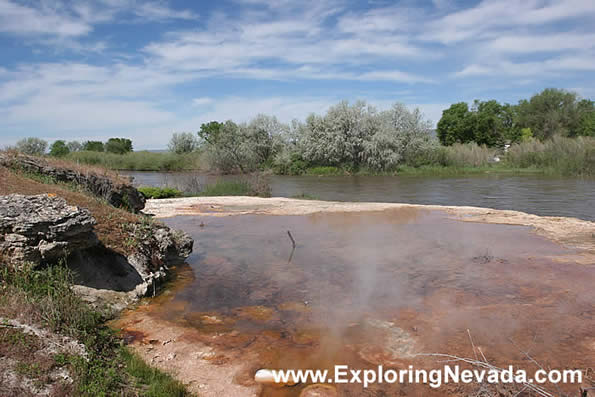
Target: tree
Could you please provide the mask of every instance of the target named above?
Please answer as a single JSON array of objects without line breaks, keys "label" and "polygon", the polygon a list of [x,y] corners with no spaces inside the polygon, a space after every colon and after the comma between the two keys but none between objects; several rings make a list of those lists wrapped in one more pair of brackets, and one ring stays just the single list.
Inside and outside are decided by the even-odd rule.
[{"label": "tree", "polygon": [[41,155],[45,153],[48,145],[46,141],[39,138],[32,137],[28,137],[20,140],[16,144],[16,148],[23,153],[31,155]]},{"label": "tree", "polygon": [[440,141],[444,145],[451,145],[457,142],[462,143],[468,142],[473,140],[473,123],[472,116],[467,103],[465,102],[460,102],[450,106],[449,108],[443,111],[442,116],[437,125],[437,135]]},{"label": "tree", "polygon": [[108,152],[118,154],[123,154],[131,152],[133,150],[132,143],[131,139],[121,138],[110,138],[105,144],[105,151]]},{"label": "tree", "polygon": [[595,102],[587,99],[583,99],[577,104],[579,116],[579,120],[578,127],[576,131],[576,135],[589,136],[595,136]]},{"label": "tree", "polygon": [[168,149],[172,152],[177,154],[181,154],[193,152],[198,148],[199,144],[198,139],[191,133],[174,133],[168,145]]},{"label": "tree", "polygon": [[530,100],[521,100],[518,105],[517,124],[522,128],[530,128],[536,138],[543,140],[553,137],[554,135],[573,136],[577,135],[580,123],[580,112],[578,111],[577,94],[575,93],[560,89],[548,88],[530,98]]},{"label": "tree", "polygon": [[449,109],[445,110],[437,126],[437,134],[442,144],[451,145],[457,143],[475,142],[480,145],[492,146],[501,146],[505,140],[516,141],[520,139],[520,130],[515,123],[515,107],[508,104],[501,104],[495,100],[483,101],[475,100],[471,109],[463,102],[451,105]]},{"label": "tree", "polygon": [[283,135],[289,131],[289,127],[279,122],[276,118],[263,115],[259,115],[248,123],[236,124],[230,121],[224,123],[214,122],[202,124],[198,135],[204,143],[207,155],[212,165],[224,172],[233,172],[238,170],[243,173],[253,171],[273,162],[273,158],[282,148],[284,139]]},{"label": "tree", "polygon": [[218,139],[219,133],[223,127],[224,124],[216,121],[212,121],[210,122],[201,124],[200,130],[198,131],[198,135],[200,139],[208,144],[212,145],[216,144]]},{"label": "tree", "polygon": [[80,142],[76,141],[71,141],[66,144],[70,152],[77,152],[83,149],[83,145]]},{"label": "tree", "polygon": [[104,150],[104,144],[100,141],[87,141],[83,143],[83,150],[88,151],[103,152]]},{"label": "tree", "polygon": [[50,155],[56,157],[62,157],[67,155],[70,151],[64,140],[56,140],[50,147]]},{"label": "tree", "polygon": [[297,129],[301,136],[296,140],[300,155],[307,163],[346,167],[355,170],[363,166],[376,170],[387,170],[393,168],[406,159],[416,158],[421,152],[431,145],[430,124],[424,120],[419,110],[409,111],[404,105],[396,103],[390,110],[381,112],[361,101],[351,105],[344,101],[330,108],[325,116],[310,115],[304,124]]}]

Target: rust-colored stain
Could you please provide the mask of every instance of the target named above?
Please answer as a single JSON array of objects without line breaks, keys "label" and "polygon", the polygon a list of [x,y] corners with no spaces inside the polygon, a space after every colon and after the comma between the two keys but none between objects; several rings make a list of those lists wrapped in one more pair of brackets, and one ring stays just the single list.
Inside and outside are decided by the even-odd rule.
[{"label": "rust-colored stain", "polygon": [[[256,385],[251,379],[258,368],[298,368],[331,369],[334,364],[347,364],[354,368],[372,368],[381,364],[388,368],[441,368],[444,364],[417,353],[443,353],[473,358],[469,334],[491,364],[505,367],[511,365],[533,372],[537,369],[525,353],[546,368],[587,368],[595,364],[595,260],[585,264],[567,260],[579,253],[583,259],[591,254],[564,249],[524,227],[451,221],[438,212],[394,210],[374,213],[320,214],[305,216],[265,216],[251,215],[209,219],[208,234],[190,217],[171,218],[167,223],[196,234],[195,252],[188,266],[177,270],[178,279],[167,293],[123,316],[118,323],[134,336],[130,341],[146,359],[171,372],[203,396],[300,396],[309,386],[277,387]],[[318,390],[342,396],[412,396],[474,395],[478,385],[449,385],[437,390],[424,385],[397,385],[375,384],[364,390],[360,385],[344,384]],[[562,392],[577,393],[580,385],[559,385]],[[290,230],[298,246],[288,262],[292,248],[286,230]],[[146,340],[172,341],[148,346]]]}]

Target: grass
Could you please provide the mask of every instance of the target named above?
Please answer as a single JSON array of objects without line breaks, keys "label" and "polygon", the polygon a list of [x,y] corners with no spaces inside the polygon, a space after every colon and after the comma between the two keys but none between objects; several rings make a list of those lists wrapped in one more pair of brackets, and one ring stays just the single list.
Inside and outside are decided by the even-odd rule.
[{"label": "grass", "polygon": [[158,199],[179,197],[183,196],[183,192],[173,188],[167,187],[139,187],[138,189],[146,198],[153,199]]},{"label": "grass", "polygon": [[177,154],[169,152],[152,152],[144,151],[132,152],[125,154],[118,154],[103,152],[82,151],[70,153],[64,159],[77,164],[83,164],[95,166],[99,166],[114,170],[158,171],[168,171],[193,170],[202,168],[202,159],[201,154],[197,152],[185,154]]},{"label": "grass", "polygon": [[524,168],[535,167],[545,169],[549,169],[563,175],[575,175],[584,176],[595,175],[595,138],[591,137],[580,137],[574,138],[554,137],[553,139],[543,142],[536,140],[532,140],[511,146],[505,158],[506,164],[512,167]]},{"label": "grass", "polygon": [[[59,353],[41,360],[35,354],[22,354],[32,350],[39,350],[40,342],[29,336],[10,335],[9,340],[18,347],[13,347],[10,356],[19,360],[15,371],[41,383],[48,382],[47,375],[49,370],[56,367],[66,367],[74,380],[74,390],[66,395],[108,396],[113,395],[134,396],[138,395],[159,397],[164,396],[186,396],[187,392],[183,386],[168,375],[149,367],[137,356],[121,345],[121,341],[105,323],[110,317],[109,311],[94,308],[82,300],[72,289],[72,273],[65,265],[58,265],[42,269],[37,269],[30,265],[17,267],[3,263],[0,273],[0,315],[43,327],[61,335],[72,337],[84,345],[87,357],[70,354]],[[13,349],[21,349],[21,355],[17,352]],[[5,342],[6,333],[0,341]]]},{"label": "grass", "polygon": [[234,181],[224,180],[220,180],[212,184],[206,185],[205,188],[196,196],[262,196],[266,197],[270,196],[270,193],[263,194],[263,192],[259,191],[256,186],[252,185],[249,181],[245,180]]}]

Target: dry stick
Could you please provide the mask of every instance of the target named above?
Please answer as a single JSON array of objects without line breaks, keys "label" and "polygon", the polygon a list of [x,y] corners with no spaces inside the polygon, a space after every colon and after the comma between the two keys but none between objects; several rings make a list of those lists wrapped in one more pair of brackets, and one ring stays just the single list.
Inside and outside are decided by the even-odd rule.
[{"label": "dry stick", "polygon": [[476,360],[478,360],[478,357],[476,352],[474,343],[469,329],[467,329],[467,334],[468,332],[469,339],[471,343],[474,355]]},{"label": "dry stick", "polygon": [[290,231],[288,229],[287,233],[292,243],[293,249],[295,249],[296,245],[296,243]]},{"label": "dry stick", "polygon": [[[448,358],[448,361],[459,361],[467,363],[474,366],[481,367],[499,372],[505,371],[503,369],[487,363],[480,361],[456,356],[447,354],[433,353],[420,353],[416,356],[422,356],[439,357]],[[543,397],[556,397],[545,389],[530,383],[526,382],[522,382],[522,385],[526,387],[530,390]]]},{"label": "dry stick", "polygon": [[508,338],[511,343],[522,353],[533,363],[538,367],[543,370],[545,369],[535,360],[528,354],[528,352],[522,350],[512,339],[513,338]]},{"label": "dry stick", "polygon": [[288,264],[291,263],[296,247],[296,243],[290,231],[288,229],[287,233],[292,243],[292,250],[290,256],[288,260]]}]

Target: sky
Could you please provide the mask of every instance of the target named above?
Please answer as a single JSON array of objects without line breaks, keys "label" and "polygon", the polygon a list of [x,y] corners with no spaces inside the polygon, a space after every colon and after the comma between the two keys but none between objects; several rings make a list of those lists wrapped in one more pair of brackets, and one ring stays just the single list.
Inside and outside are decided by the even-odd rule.
[{"label": "sky", "polygon": [[595,97],[595,0],[495,0],[471,1],[441,0],[416,1],[262,0],[177,1],[171,0],[0,0],[0,148],[12,144],[23,137],[36,136],[48,140],[106,140],[112,136],[132,138],[135,150],[165,148],[173,132],[195,132],[207,121],[248,121],[259,113],[277,116],[283,122],[304,118],[311,113],[322,113],[341,100],[364,100],[382,110],[399,101],[411,108],[419,107],[427,119],[436,124],[445,108],[455,102],[493,99],[514,104],[548,87],[571,89],[587,99]]}]

